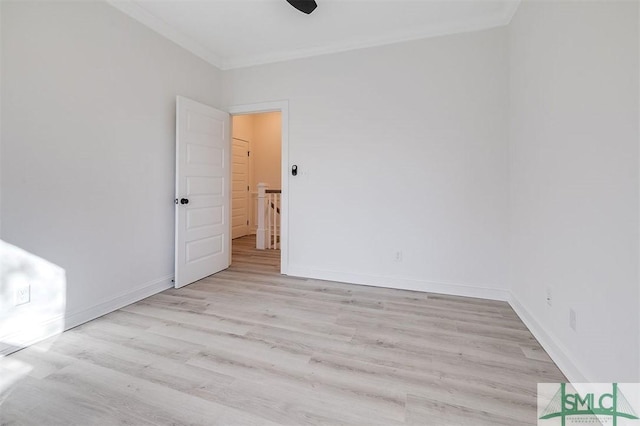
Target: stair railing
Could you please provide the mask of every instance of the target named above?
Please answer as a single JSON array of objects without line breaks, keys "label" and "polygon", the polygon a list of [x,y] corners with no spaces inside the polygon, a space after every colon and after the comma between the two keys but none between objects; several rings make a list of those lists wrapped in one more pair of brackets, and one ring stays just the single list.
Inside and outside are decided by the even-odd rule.
[{"label": "stair railing", "polygon": [[268,189],[268,185],[264,183],[258,183],[258,198],[256,244],[256,248],[261,250],[266,249],[280,249],[280,226],[281,216],[280,212],[281,196],[281,190],[277,189]]}]

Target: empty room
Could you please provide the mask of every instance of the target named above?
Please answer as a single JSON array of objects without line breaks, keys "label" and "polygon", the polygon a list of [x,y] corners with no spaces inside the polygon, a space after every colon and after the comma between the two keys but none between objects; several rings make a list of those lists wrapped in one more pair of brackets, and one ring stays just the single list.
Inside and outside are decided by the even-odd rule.
[{"label": "empty room", "polygon": [[0,425],[576,425],[589,424],[640,425],[640,6],[637,1],[493,0],[162,0],[56,1],[0,0]]}]

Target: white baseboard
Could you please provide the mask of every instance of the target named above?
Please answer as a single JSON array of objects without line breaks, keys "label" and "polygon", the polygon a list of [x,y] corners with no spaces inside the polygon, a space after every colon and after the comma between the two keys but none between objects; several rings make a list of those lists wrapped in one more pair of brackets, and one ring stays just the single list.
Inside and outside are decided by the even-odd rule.
[{"label": "white baseboard", "polygon": [[512,293],[509,299],[509,303],[518,316],[538,341],[568,380],[573,383],[588,383],[593,381],[588,378],[592,376],[585,373],[585,369],[577,367],[569,355],[569,351],[553,336],[545,330],[535,318]]},{"label": "white baseboard", "polygon": [[[34,324],[30,324],[30,328],[39,331],[33,338],[25,337],[23,331],[7,335],[0,336],[0,357],[4,356],[39,342],[82,324],[167,289],[173,287],[173,275],[164,277],[138,286],[132,290],[98,303],[88,308],[65,314],[60,314]],[[21,342],[13,345],[5,342]]]},{"label": "white baseboard", "polygon": [[486,299],[504,301],[508,301],[510,294],[507,290],[495,288],[455,283],[447,283],[428,281],[410,279],[390,276],[379,276],[348,273],[336,271],[322,270],[289,265],[288,271],[287,275],[308,278],[380,287],[426,292],[452,295]]},{"label": "white baseboard", "polygon": [[387,276],[374,276],[308,268],[290,265],[288,275],[299,277],[382,287],[478,298],[502,301],[507,301],[519,317],[549,355],[569,381],[573,383],[589,382],[590,375],[586,374],[584,369],[576,366],[569,355],[569,351],[542,327],[539,323],[524,307],[510,291],[501,289],[479,286],[473,286],[466,284],[434,282],[417,280]]},{"label": "white baseboard", "polygon": [[65,318],[65,324],[64,329],[67,330],[121,308],[170,288],[173,287],[173,276],[169,275],[141,285],[132,290],[120,295],[101,302],[88,308],[67,314]]},{"label": "white baseboard", "polygon": [[[24,348],[61,333],[63,330],[62,324],[64,324],[64,315],[60,314],[42,321],[36,322],[35,325],[29,326],[33,329],[38,331],[35,336],[25,338],[23,330],[19,330],[14,333],[0,336],[0,357],[5,356]],[[20,342],[11,344],[5,342]]]}]

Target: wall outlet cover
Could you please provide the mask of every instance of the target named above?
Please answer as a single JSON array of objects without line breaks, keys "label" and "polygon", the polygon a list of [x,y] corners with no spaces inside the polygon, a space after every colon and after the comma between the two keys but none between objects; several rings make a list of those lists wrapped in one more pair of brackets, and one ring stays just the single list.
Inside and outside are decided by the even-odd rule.
[{"label": "wall outlet cover", "polygon": [[30,285],[26,284],[28,285],[22,285],[17,288],[15,294],[15,306],[17,306],[25,304],[30,302]]}]

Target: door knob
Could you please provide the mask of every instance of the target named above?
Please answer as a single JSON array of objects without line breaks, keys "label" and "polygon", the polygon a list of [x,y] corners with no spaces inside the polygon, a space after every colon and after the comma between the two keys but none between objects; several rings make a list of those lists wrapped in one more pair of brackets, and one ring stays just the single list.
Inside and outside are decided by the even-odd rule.
[{"label": "door knob", "polygon": [[184,205],[184,204],[188,204],[189,202],[189,200],[185,198],[181,198],[180,201],[180,203]]}]

